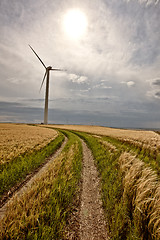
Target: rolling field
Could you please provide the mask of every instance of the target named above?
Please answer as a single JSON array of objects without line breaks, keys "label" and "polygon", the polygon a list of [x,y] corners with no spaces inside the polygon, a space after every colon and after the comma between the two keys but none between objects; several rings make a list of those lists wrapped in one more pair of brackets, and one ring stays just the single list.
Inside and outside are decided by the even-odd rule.
[{"label": "rolling field", "polygon": [[57,150],[65,138],[59,134],[55,130],[51,129],[38,128],[34,126],[11,124],[0,124],[0,151],[1,155],[0,162],[0,204],[3,197],[4,193],[5,194],[9,195],[11,191],[9,190],[17,184],[24,180],[26,176],[36,170],[45,160],[49,156]]},{"label": "rolling field", "polygon": [[0,225],[0,235],[1,239],[61,239],[65,236],[63,230],[67,220],[67,217],[72,208],[71,203],[77,187],[80,178],[81,166],[82,150],[79,139],[75,135],[68,133],[67,135],[68,141],[63,151],[57,159],[48,166],[48,170],[40,176],[37,180],[33,182],[32,186],[24,193],[20,199],[15,198],[10,205],[6,215]]},{"label": "rolling field", "polygon": [[118,129],[103,127],[97,126],[69,125],[49,125],[49,127],[60,128],[68,130],[72,130],[86,132],[92,134],[101,135],[105,136],[114,137],[125,141],[129,141],[133,142],[133,141],[138,144],[145,144],[146,147],[155,149],[156,148],[160,149],[160,135],[152,131],[132,130]]},{"label": "rolling field", "polygon": [[152,168],[147,165],[144,161],[137,158],[131,146],[115,143],[111,138],[109,144],[97,136],[95,137],[89,134],[79,132],[77,134],[85,140],[92,151],[99,172],[102,185],[102,194],[103,206],[105,211],[108,224],[108,232],[110,232],[111,239],[151,239],[160,239],[160,211],[159,213],[160,205],[160,191],[159,193],[160,185],[158,176]]},{"label": "rolling field", "polygon": [[49,129],[38,129],[33,126],[16,124],[0,124],[0,164],[3,164],[11,160],[21,154],[27,151],[30,151],[34,149],[40,149],[52,140],[57,137],[57,132]]},{"label": "rolling field", "polygon": [[[83,229],[81,223],[81,207],[84,203],[81,197],[82,191],[82,186],[87,178],[86,171],[84,180],[82,172],[85,168],[84,161],[82,140],[85,142],[92,153],[95,165],[97,169],[101,188],[100,191],[103,204],[104,217],[106,222],[107,239],[120,240],[156,240],[160,239],[160,135],[151,131],[143,131],[116,129],[102,127],[86,126],[49,125],[45,126],[33,126],[15,125],[17,131],[23,127],[29,128],[40,136],[46,131],[46,136],[51,136],[50,141],[45,139],[45,143],[41,140],[37,141],[33,148],[28,148],[28,155],[22,155],[23,159],[9,161],[5,168],[0,170],[1,182],[5,182],[7,177],[12,172],[16,175],[15,165],[18,160],[18,167],[22,161],[25,165],[28,159],[32,159],[32,164],[38,166],[36,162],[42,154],[44,156],[43,160],[57,149],[61,145],[65,138],[67,138],[67,142],[62,152],[47,169],[24,193],[20,198],[16,197],[8,207],[6,213],[1,222],[0,227],[0,239],[74,239],[83,239]],[[7,124],[8,130],[12,128],[13,124]],[[8,171],[11,169],[8,175],[1,174],[5,171]],[[22,175],[25,168],[23,164],[21,168]],[[93,216],[87,216],[87,208],[85,211],[85,218]],[[90,200],[88,200],[89,204],[95,204]],[[23,130],[21,133],[21,139],[23,139]],[[28,172],[34,172],[33,167]],[[97,230],[90,229],[90,231],[96,232]],[[1,194],[3,197],[3,190]]]}]

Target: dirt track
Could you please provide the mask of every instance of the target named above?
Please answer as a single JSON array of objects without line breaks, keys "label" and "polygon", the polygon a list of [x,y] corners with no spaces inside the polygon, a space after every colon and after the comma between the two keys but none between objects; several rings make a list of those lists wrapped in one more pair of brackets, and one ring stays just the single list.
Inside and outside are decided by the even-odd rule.
[{"label": "dirt track", "polygon": [[83,163],[82,184],[82,193],[81,197],[80,216],[80,239],[83,240],[99,240],[108,239],[106,228],[106,224],[105,222],[101,199],[100,194],[100,184],[97,170],[94,164],[94,160],[90,150],[84,142],[82,142],[83,150]]},{"label": "dirt track", "polygon": [[[77,209],[76,208],[77,213],[72,219],[72,225],[68,233],[68,237],[67,239],[71,240],[75,239],[86,240],[105,240],[109,239],[106,228],[106,222],[105,222],[100,193],[100,183],[97,170],[94,164],[94,160],[91,151],[87,146],[82,140],[83,152],[83,167],[81,185],[81,190],[79,193],[79,197]],[[9,205],[13,200],[17,196],[21,196],[31,186],[34,181],[40,177],[43,172],[47,169],[49,163],[55,159],[60,153],[64,147],[66,143],[67,139],[66,138],[60,149],[51,157],[47,163],[26,182],[24,184],[10,199],[0,210],[0,221],[5,215],[5,213]]]}]

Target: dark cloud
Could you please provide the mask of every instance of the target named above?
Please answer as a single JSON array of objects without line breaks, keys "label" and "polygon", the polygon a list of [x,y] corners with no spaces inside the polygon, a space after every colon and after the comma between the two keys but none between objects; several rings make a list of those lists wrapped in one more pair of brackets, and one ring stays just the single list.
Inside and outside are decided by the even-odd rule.
[{"label": "dark cloud", "polygon": [[[26,102],[44,102],[44,98],[42,99],[24,99],[21,101]],[[51,99],[50,101],[52,101]]]},{"label": "dark cloud", "polygon": [[160,79],[157,79],[153,81],[152,83],[153,84],[151,85],[160,86]]},{"label": "dark cloud", "polygon": [[[159,111],[154,111],[159,108],[157,103],[156,109],[154,109],[152,104],[145,105],[129,102],[128,109],[124,106],[118,111],[119,106],[117,106],[117,112],[112,112],[108,113],[100,110],[100,109],[91,110],[75,109],[65,110],[67,109],[51,108],[49,110],[49,123],[62,124],[83,124],[100,125],[112,127],[133,128],[154,128],[154,125],[151,124],[151,122],[158,122],[160,117]],[[25,107],[21,104],[5,102],[0,102],[0,110],[1,114],[0,119],[1,122],[12,122],[35,123],[39,123],[43,122],[43,108],[37,107]]]},{"label": "dark cloud", "polygon": [[2,109],[0,110],[9,108],[14,107],[18,107],[22,106],[22,104],[18,102],[0,102],[0,107]]},{"label": "dark cloud", "polygon": [[160,92],[156,92],[155,95],[156,97],[160,98]]}]

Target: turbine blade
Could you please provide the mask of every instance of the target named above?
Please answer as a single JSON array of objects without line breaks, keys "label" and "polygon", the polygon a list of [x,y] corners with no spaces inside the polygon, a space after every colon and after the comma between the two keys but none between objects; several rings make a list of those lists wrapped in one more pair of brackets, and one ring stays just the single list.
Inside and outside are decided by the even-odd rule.
[{"label": "turbine blade", "polygon": [[46,69],[46,66],[45,65],[38,55],[30,45],[29,46],[31,49],[35,54],[42,64]]},{"label": "turbine blade", "polygon": [[47,74],[47,71],[46,71],[42,81],[41,86],[39,92],[41,91],[45,78]]},{"label": "turbine blade", "polygon": [[55,71],[66,71],[68,70],[62,69],[57,69],[53,68],[50,70]]}]

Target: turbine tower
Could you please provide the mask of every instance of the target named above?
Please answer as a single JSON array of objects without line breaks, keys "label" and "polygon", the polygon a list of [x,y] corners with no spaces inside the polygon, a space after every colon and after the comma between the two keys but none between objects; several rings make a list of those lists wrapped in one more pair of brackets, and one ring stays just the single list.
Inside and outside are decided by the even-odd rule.
[{"label": "turbine tower", "polygon": [[38,55],[30,45],[29,46],[34,53],[37,57],[44,67],[45,69],[45,73],[41,84],[40,91],[42,87],[46,77],[46,86],[45,101],[44,117],[44,124],[46,124],[47,126],[48,122],[48,105],[49,89],[49,81],[50,71],[65,71],[65,70],[53,68],[50,66],[46,67],[46,66]]}]

